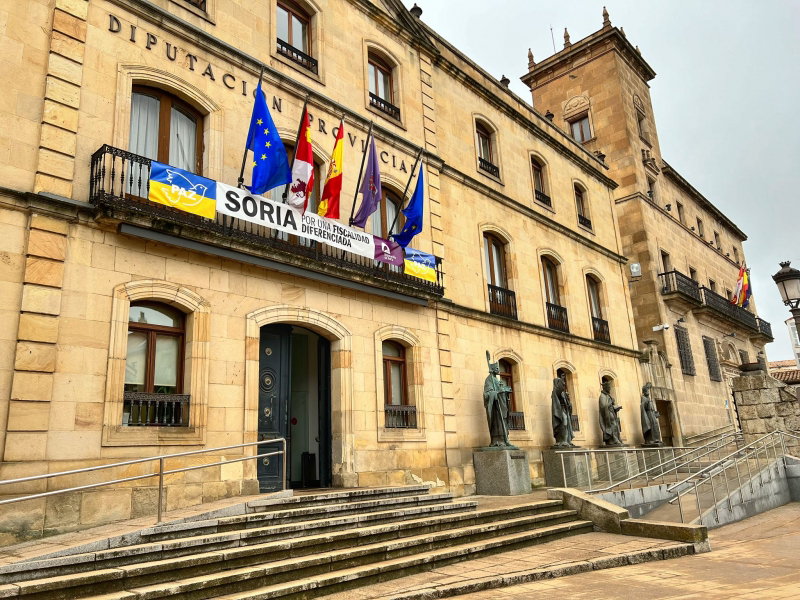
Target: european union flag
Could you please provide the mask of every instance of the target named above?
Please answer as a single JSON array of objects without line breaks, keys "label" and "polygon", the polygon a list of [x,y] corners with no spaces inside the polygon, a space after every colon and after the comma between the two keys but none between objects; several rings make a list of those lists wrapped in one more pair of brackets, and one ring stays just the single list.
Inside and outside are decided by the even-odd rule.
[{"label": "european union flag", "polygon": [[392,236],[395,242],[404,248],[409,244],[412,238],[422,230],[423,222],[424,194],[423,167],[421,164],[417,184],[413,195],[407,207],[402,211],[406,218],[404,226],[400,233]]},{"label": "european union flag", "polygon": [[255,103],[251,119],[246,148],[253,151],[251,193],[260,195],[271,189],[291,182],[292,178],[287,154],[273,121],[259,81],[255,96]]}]

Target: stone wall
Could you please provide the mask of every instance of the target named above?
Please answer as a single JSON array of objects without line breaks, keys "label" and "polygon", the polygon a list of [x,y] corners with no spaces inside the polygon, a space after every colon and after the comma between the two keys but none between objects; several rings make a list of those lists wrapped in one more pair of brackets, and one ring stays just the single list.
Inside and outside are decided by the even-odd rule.
[{"label": "stone wall", "polygon": [[[750,443],[772,431],[800,432],[800,403],[794,393],[785,384],[763,372],[758,372],[752,375],[740,377],[733,380],[733,389],[741,426],[746,443]],[[793,448],[795,456],[800,440],[786,439],[787,448]]]}]

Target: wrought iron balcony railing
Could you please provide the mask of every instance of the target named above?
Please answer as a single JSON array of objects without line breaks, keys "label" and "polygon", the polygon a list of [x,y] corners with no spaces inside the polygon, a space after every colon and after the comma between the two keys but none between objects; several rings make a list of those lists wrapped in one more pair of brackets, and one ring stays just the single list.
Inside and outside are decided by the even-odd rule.
[{"label": "wrought iron balcony railing", "polygon": [[302,268],[335,274],[343,278],[359,280],[381,288],[384,281],[403,286],[411,294],[420,293],[440,296],[444,295],[442,263],[438,257],[435,266],[436,282],[430,282],[405,273],[403,268],[385,269],[383,263],[320,243],[280,233],[274,230],[217,213],[214,220],[204,218],[160,204],[147,201],[151,160],[110,146],[104,145],[92,155],[89,201],[103,211],[105,217],[140,221],[144,218],[164,223],[168,229],[178,232],[188,228],[201,232],[211,245],[218,242],[227,246],[232,242],[249,246],[257,253],[266,254],[278,262],[298,264],[298,259],[302,259]]},{"label": "wrought iron balcony railing", "polygon": [[563,307],[547,302],[546,307],[548,328],[564,332],[569,334],[569,327],[567,309]]},{"label": "wrought iron balcony railing", "polygon": [[759,332],[769,337],[769,338],[774,339],[771,326],[769,322],[763,320],[757,317],[757,321],[759,330]]},{"label": "wrought iron balcony railing", "polygon": [[664,273],[658,275],[661,286],[661,293],[664,295],[676,292],[680,293],[699,303],[703,301],[700,292],[699,284],[679,271],[674,270]]},{"label": "wrought iron balcony railing", "polygon": [[547,206],[548,207],[552,207],[552,203],[551,199],[548,195],[541,191],[535,189],[535,199],[539,202]]},{"label": "wrought iron balcony railing", "polygon": [[277,43],[277,52],[283,56],[296,63],[315,74],[318,74],[318,61],[305,53],[282,40],[278,38]]},{"label": "wrought iron balcony railing", "polygon": [[132,392],[124,392],[123,401],[123,426],[156,426],[189,427],[189,410],[190,396],[182,394],[159,394]]},{"label": "wrought iron balcony railing", "polygon": [[515,292],[510,290],[489,284],[488,289],[491,313],[515,319],[517,319],[517,312],[515,296]]},{"label": "wrought iron balcony railing", "polygon": [[524,413],[522,412],[515,412],[509,411],[506,420],[507,426],[509,430],[525,430]]},{"label": "wrought iron balcony railing", "polygon": [[369,94],[370,102],[370,106],[386,114],[396,120],[400,121],[400,109],[389,102],[370,92]]},{"label": "wrought iron balcony railing", "polygon": [[482,158],[479,158],[479,167],[484,171],[495,177],[499,177],[499,167],[486,160]]},{"label": "wrought iron balcony railing", "polygon": [[592,317],[593,336],[594,340],[611,344],[609,326],[607,321],[596,317]]},{"label": "wrought iron balcony railing", "polygon": [[735,305],[725,298],[707,288],[702,287],[700,291],[703,298],[703,305],[709,307],[719,314],[731,320],[742,324],[754,330],[759,331],[758,323],[754,314],[743,308]]},{"label": "wrought iron balcony railing", "polygon": [[416,406],[410,405],[385,405],[385,428],[413,429],[417,429],[417,415]]},{"label": "wrought iron balcony railing", "polygon": [[592,229],[592,223],[590,219],[580,214],[578,214],[578,220],[579,224],[588,229]]}]

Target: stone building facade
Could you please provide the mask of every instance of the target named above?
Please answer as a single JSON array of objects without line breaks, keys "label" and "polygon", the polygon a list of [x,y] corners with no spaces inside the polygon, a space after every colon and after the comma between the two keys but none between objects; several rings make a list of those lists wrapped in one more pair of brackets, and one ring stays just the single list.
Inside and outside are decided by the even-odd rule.
[{"label": "stone building facade", "polygon": [[531,89],[534,108],[549,116],[554,125],[572,134],[586,149],[602,157],[609,168],[609,175],[619,184],[613,193],[623,252],[630,262],[641,266],[641,274],[631,272],[631,290],[637,335],[648,362],[644,363],[644,377],[653,381],[661,412],[667,412],[672,436],[691,435],[736,421],[730,386],[742,363],[758,362],[766,343],[772,340],[770,324],[757,318],[753,301],[748,310],[731,305],[730,299],[745,257],[742,245],[747,236],[662,157],[649,86],[656,73],[627,38],[623,29],[612,26],[608,13],[604,9],[602,29],[573,44],[566,29],[563,50],[539,62],[529,55],[529,72],[521,78]]},{"label": "stone building facade", "polygon": [[[245,6],[230,0],[55,0],[25,0],[3,9],[3,88],[0,171],[3,335],[0,386],[0,479],[162,454],[235,445],[291,433],[289,468],[292,485],[374,486],[424,481],[459,494],[475,493],[471,452],[489,441],[482,395],[487,349],[514,390],[511,441],[527,451],[533,481],[542,482],[541,449],[551,446],[550,393],[555,376],[566,375],[575,410],[576,444],[600,444],[597,403],[602,378],[611,378],[628,443],[639,443],[639,354],[624,258],[613,210],[614,183],[605,164],[463,55],[395,1],[333,0],[260,0]],[[281,138],[293,145],[304,99],[308,96],[317,179],[323,181],[339,119],[345,117],[342,222],[349,216],[369,124],[373,122],[386,197],[400,199],[420,148],[426,184],[424,229],[411,245],[438,258],[436,284],[298,240],[221,219],[202,221],[142,200],[140,187],[147,178],[147,154],[219,181],[236,184],[256,86],[263,67],[263,88]],[[61,531],[103,518],[142,514],[154,509],[153,479],[90,493],[66,507],[47,500],[24,510],[30,530]],[[167,482],[167,509],[280,485],[280,460],[244,462],[177,475]],[[174,465],[197,464],[257,452],[253,447],[174,459]],[[584,192],[592,220],[579,222],[571,197],[576,184]],[[366,230],[383,234],[392,213],[385,200],[379,213]],[[153,467],[138,464],[108,475],[133,476]],[[44,490],[44,483],[1,490],[5,494]],[[536,193],[536,176],[545,177],[548,194]],[[148,115],[158,114],[161,135],[154,135]],[[49,483],[50,490],[77,482],[70,478]],[[370,77],[389,85],[370,89]],[[403,402],[386,406],[389,392]],[[545,173],[530,170],[535,156]]]}]

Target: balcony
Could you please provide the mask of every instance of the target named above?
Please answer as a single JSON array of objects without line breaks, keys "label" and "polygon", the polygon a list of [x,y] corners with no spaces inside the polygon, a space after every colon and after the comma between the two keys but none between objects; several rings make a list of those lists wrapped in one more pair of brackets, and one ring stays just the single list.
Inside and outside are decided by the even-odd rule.
[{"label": "balcony", "polygon": [[756,316],[747,310],[731,303],[729,300],[705,287],[701,287],[700,292],[703,299],[703,307],[712,311],[718,316],[723,318],[734,324],[743,325],[752,330],[759,331],[759,329]]},{"label": "balcony", "polygon": [[522,412],[515,412],[509,411],[507,415],[506,422],[508,430],[525,430],[524,413]]},{"label": "balcony", "polygon": [[592,229],[592,223],[590,219],[580,214],[578,214],[578,221],[580,225],[588,229]]},{"label": "balcony", "polygon": [[417,429],[417,415],[416,406],[410,405],[385,405],[385,428],[402,429]]},{"label": "balcony", "polygon": [[317,60],[282,40],[278,39],[277,42],[277,53],[296,63],[314,74],[318,74],[318,62]]},{"label": "balcony", "polygon": [[535,189],[535,199],[540,203],[552,209],[552,203],[551,199],[548,195],[541,191]]},{"label": "balcony", "polygon": [[370,92],[369,94],[370,106],[396,120],[400,122],[400,109],[387,101]]},{"label": "balcony", "polygon": [[123,398],[123,426],[144,426],[189,427],[189,410],[190,396],[181,394],[159,394],[132,392],[125,391]]},{"label": "balcony", "polygon": [[488,288],[490,307],[490,313],[514,319],[518,319],[515,296],[515,292],[510,290],[489,284]]},{"label": "balcony", "polygon": [[547,323],[549,328],[566,333],[569,333],[569,328],[567,312],[566,308],[548,302],[546,303]]},{"label": "balcony", "polygon": [[595,341],[611,344],[608,322],[600,318],[592,317],[592,321],[593,337]]},{"label": "balcony", "polygon": [[405,273],[403,268],[386,269],[382,263],[323,244],[300,238],[217,213],[215,219],[207,219],[147,200],[151,160],[110,146],[104,145],[92,155],[89,200],[96,208],[96,218],[118,226],[121,221],[144,229],[206,245],[211,249],[218,248],[268,260],[279,270],[292,273],[307,272],[312,279],[324,280],[339,279],[345,285],[350,282],[401,294],[429,299],[441,297],[444,292],[441,260],[437,259],[435,268],[437,282],[429,282]]},{"label": "balcony", "polygon": [[499,167],[486,160],[482,158],[479,158],[479,165],[480,169],[486,172],[494,177],[499,178]]},{"label": "balcony", "polygon": [[771,342],[774,338],[772,331],[771,324],[757,317],[756,321],[757,320],[759,331],[761,334],[769,338]]},{"label": "balcony", "polygon": [[662,295],[665,302],[674,308],[681,310],[686,310],[702,305],[702,299],[699,284],[679,271],[674,270],[658,275]]}]

